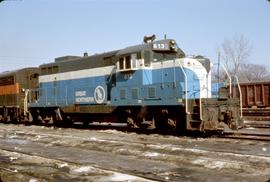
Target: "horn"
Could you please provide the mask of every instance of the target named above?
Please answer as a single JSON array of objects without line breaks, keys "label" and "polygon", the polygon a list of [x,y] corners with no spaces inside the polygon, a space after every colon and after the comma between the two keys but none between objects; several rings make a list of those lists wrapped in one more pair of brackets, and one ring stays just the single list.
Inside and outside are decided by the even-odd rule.
[{"label": "horn", "polygon": [[156,36],[154,33],[152,36],[144,36],[144,40],[143,38],[144,43],[148,43],[149,41],[153,42],[155,40]]}]

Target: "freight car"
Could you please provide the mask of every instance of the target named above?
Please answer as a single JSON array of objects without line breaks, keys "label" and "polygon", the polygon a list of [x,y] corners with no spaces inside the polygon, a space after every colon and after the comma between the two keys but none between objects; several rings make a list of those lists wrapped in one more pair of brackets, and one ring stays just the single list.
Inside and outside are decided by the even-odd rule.
[{"label": "freight car", "polygon": [[72,123],[78,121],[83,121],[85,125],[92,121],[123,122],[127,123],[131,127],[144,127],[147,123],[159,129],[172,128],[175,130],[182,129],[203,131],[214,130],[223,130],[227,126],[232,129],[236,129],[241,127],[240,107],[239,99],[230,97],[214,98],[211,97],[211,63],[209,59],[200,57],[187,58],[184,53],[178,46],[175,40],[171,39],[167,39],[155,41],[154,37],[146,38],[144,44],[137,45],[101,54],[96,54],[89,57],[86,53],[83,57],[67,56],[58,58],[53,62],[39,66],[39,88],[29,90],[29,106],[30,115],[29,119],[34,122]]},{"label": "freight car", "polygon": [[[240,83],[240,85],[242,93],[242,102],[243,108],[265,108],[270,107],[270,82],[264,82],[266,81],[262,82],[256,82]],[[240,92],[235,93],[238,95],[239,93]]]},{"label": "freight car", "polygon": [[0,74],[0,121],[5,122],[16,122],[20,120],[24,120],[27,114],[27,95],[23,92],[27,89],[32,89],[37,88],[38,84],[38,76],[39,72],[38,68],[24,68],[26,69],[22,69],[13,71],[5,72]]},{"label": "freight car", "polygon": [[[240,83],[240,86],[242,95],[242,99],[243,115],[245,120],[248,121],[270,121],[270,82],[268,81],[256,81],[254,82]],[[234,94],[236,94],[236,96],[239,96],[239,90],[233,90]],[[264,122],[257,122],[257,125],[259,125],[263,123]]]}]

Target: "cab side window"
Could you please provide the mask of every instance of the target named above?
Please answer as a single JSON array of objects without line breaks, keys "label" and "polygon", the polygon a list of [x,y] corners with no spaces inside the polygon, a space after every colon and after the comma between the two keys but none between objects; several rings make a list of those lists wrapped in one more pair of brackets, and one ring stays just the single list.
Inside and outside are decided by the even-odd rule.
[{"label": "cab side window", "polygon": [[128,71],[132,70],[137,69],[137,55],[135,52],[134,54],[126,55],[121,56],[119,59],[118,65],[118,69],[121,71]]},{"label": "cab side window", "polygon": [[131,64],[133,69],[136,69],[137,67],[137,54],[131,54]]},{"label": "cab side window", "polygon": [[127,69],[131,69],[131,57],[128,55],[129,56],[125,56],[126,68]]},{"label": "cab side window", "polygon": [[124,64],[124,57],[121,57],[119,60],[119,70],[124,70],[125,65]]}]

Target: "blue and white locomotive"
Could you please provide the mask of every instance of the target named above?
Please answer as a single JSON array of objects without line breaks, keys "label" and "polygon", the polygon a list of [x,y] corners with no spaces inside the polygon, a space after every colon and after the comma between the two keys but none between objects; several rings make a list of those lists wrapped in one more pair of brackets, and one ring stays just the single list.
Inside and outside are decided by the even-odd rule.
[{"label": "blue and white locomotive", "polygon": [[40,66],[39,88],[29,92],[29,110],[34,121],[73,122],[82,121],[86,124],[96,121],[109,122],[126,122],[131,127],[143,127],[149,123],[153,126],[160,129],[169,128],[177,129],[198,130],[202,131],[223,129],[225,125],[233,129],[240,127],[239,104],[239,100],[231,98],[211,98],[211,62],[206,58],[201,57],[187,58],[184,53],[178,46],[175,40],[169,39],[154,41],[154,37],[150,37],[151,41],[147,40],[142,44],[110,52],[88,56],[86,52],[84,57],[68,56],[56,58],[54,63],[45,64]]}]

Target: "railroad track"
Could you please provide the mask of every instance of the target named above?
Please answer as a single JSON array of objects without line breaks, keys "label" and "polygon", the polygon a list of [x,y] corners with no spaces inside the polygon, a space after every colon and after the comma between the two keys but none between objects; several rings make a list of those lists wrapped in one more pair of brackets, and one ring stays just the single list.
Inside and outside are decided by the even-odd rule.
[{"label": "railroad track", "polygon": [[[147,129],[129,128],[124,124],[113,124],[115,123],[110,124],[106,123],[107,124],[94,123],[87,125],[88,126],[78,123],[71,126],[66,126],[56,127],[51,124],[46,124],[32,125],[35,126],[39,126],[49,128],[61,129],[70,128],[70,129],[87,130],[99,131],[106,130],[116,130],[122,132],[126,132],[140,134],[147,134],[145,135],[155,134],[167,136],[169,136],[182,137],[180,136],[196,138],[213,136],[214,137],[221,138],[238,139],[257,140],[266,141],[270,141],[270,130],[269,125],[268,125],[270,121],[265,121],[265,125],[264,122],[260,121],[245,121],[245,128],[241,129],[242,130],[234,131],[230,130],[223,133],[224,134],[216,135],[217,134],[211,135],[206,135],[206,136],[202,133],[187,132],[179,134],[179,133],[172,131],[161,131],[154,129]],[[51,134],[43,134],[45,133],[39,135],[44,136],[60,136],[56,134],[49,135]],[[32,133],[34,135],[38,135],[38,133]],[[17,135],[20,135],[20,132],[17,132]],[[29,133],[27,132],[23,134],[29,134],[32,132]],[[68,138],[71,136],[65,136],[64,137]],[[110,141],[114,142],[118,142],[114,141],[110,139]],[[122,139],[120,143],[124,141]],[[261,126],[264,124],[264,127]]]},{"label": "railroad track", "polygon": [[244,108],[243,111],[244,125],[245,123],[246,127],[264,128],[270,128],[270,109],[266,108]]},{"label": "railroad track", "polygon": [[244,127],[241,129],[237,131],[228,131],[223,133],[225,134],[221,135],[216,136],[218,137],[234,139],[240,139],[255,140],[266,141],[270,141],[270,108],[244,108],[243,111]]},{"label": "railroad track", "polygon": [[[41,172],[47,170],[40,170],[44,167],[62,174],[64,170],[66,175],[73,175],[77,169],[90,169],[95,171],[101,169],[111,172],[116,172],[142,178],[143,180],[166,181],[196,181],[201,180],[208,181],[210,176],[212,181],[216,181],[220,178],[225,177],[233,170],[236,171],[233,178],[237,182],[244,177],[253,182],[257,177],[245,175],[250,174],[257,174],[263,180],[268,179],[270,159],[269,158],[269,147],[267,142],[245,141],[231,140],[225,139],[181,137],[157,135],[158,134],[148,135],[110,130],[90,131],[71,128],[51,128],[36,126],[32,126],[26,127],[22,125],[0,125],[0,151],[8,151],[15,162],[22,158],[17,156],[13,153],[24,153],[28,159],[27,161],[32,161],[28,158],[33,156],[45,162],[37,166]],[[15,169],[12,164],[8,166],[9,171],[5,171],[5,173],[11,173]],[[20,172],[27,174],[27,168]],[[262,151],[261,147],[265,147],[268,151]],[[224,175],[220,173],[221,167]],[[91,176],[91,172],[85,176]],[[106,172],[100,175],[106,176]],[[80,178],[78,175],[78,182]]]},{"label": "railroad track", "polygon": [[251,135],[235,134],[226,134],[224,135],[220,135],[217,137],[222,138],[237,139],[242,139],[251,140],[266,141],[270,141],[270,135],[268,136],[260,136],[249,134]]},{"label": "railroad track", "polygon": [[[236,131],[229,130],[220,135],[212,135],[215,137],[221,138],[238,139],[257,140],[266,141],[270,141],[270,121],[267,120],[270,110],[260,109],[244,109],[244,115],[245,113],[244,119],[248,118],[252,118],[254,119],[253,121],[249,120],[244,120],[244,128],[240,130]],[[122,123],[123,124],[109,123],[103,123],[95,122],[88,125],[84,125],[80,122],[67,126],[60,126],[56,127],[51,123],[42,123],[38,124],[39,126],[61,128],[71,128],[85,130],[105,130],[116,129],[117,131],[128,132],[134,132],[138,134],[157,134],[177,136],[182,136],[201,137],[205,134],[197,133],[193,133],[187,132],[179,134],[179,133],[172,131],[159,131],[155,129],[148,129],[128,128],[126,124]],[[263,121],[262,118],[267,118]],[[25,125],[31,125],[30,123]],[[211,136],[210,134],[206,136]],[[256,120],[253,118],[257,118]]]},{"label": "railroad track", "polygon": [[270,121],[260,120],[262,121],[250,120],[245,120],[244,123],[245,127],[249,127],[260,128],[270,128]]},{"label": "railroad track", "polygon": [[266,141],[270,141],[270,128],[256,128],[246,127],[248,128],[244,128],[237,131],[232,131],[226,132],[222,135],[218,135],[217,137],[227,138],[236,139],[242,139],[255,140]]},{"label": "railroad track", "polygon": [[[60,159],[56,159],[42,155],[37,154],[37,152],[34,156],[31,152],[27,152],[4,149],[6,150],[0,149],[0,155],[3,156],[3,155],[10,159],[10,164],[4,167],[0,167],[0,181],[11,181],[15,180],[34,181],[48,181],[57,181],[60,179],[64,181],[68,181],[71,179],[75,179],[79,181],[95,181],[99,182],[104,181],[118,181],[117,179],[119,178],[124,181],[147,182],[157,181],[158,180],[148,177],[142,176],[138,176],[130,174],[122,173],[116,170],[108,169],[99,166],[91,165],[84,165],[79,162],[75,162],[70,160]],[[27,165],[23,164],[26,161],[35,161],[28,168]],[[51,171],[51,174],[49,175],[43,170],[44,166]],[[3,177],[1,174],[3,171],[8,174]],[[69,171],[69,174],[65,173],[63,176],[63,171]],[[15,164],[11,163],[15,159]],[[33,165],[35,167],[34,171],[33,172]]]}]

